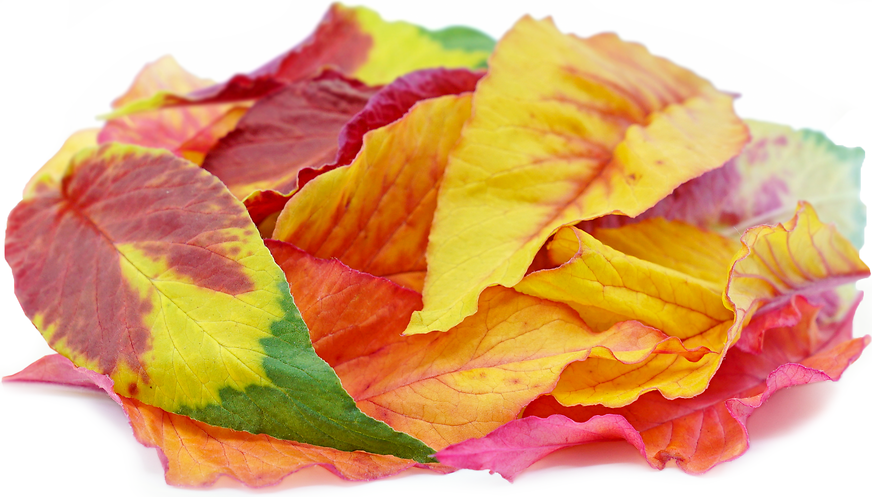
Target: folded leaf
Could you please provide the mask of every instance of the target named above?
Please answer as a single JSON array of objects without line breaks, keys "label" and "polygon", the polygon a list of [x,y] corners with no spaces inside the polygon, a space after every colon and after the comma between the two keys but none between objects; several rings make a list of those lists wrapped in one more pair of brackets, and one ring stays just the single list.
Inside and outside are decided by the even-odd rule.
[{"label": "folded leaf", "polygon": [[250,487],[262,487],[276,484],[289,475],[310,466],[322,466],[344,479],[355,481],[378,479],[395,474],[412,467],[423,467],[443,473],[450,472],[451,468],[436,464],[423,465],[409,460],[357,451],[347,452],[216,427],[165,411],[126,397],[120,397],[114,392],[111,379],[83,368],[78,368],[61,355],[51,355],[43,358],[17,374],[4,378],[4,381],[37,381],[104,390],[123,407],[137,440],[144,445],[158,449],[164,464],[166,483],[178,486],[208,486],[214,484],[220,476],[228,476]]},{"label": "folded leaf", "polygon": [[183,143],[175,150],[176,154],[186,159],[199,165],[202,165],[206,155],[222,138],[235,129],[239,121],[249,110],[247,106],[234,105],[224,114],[194,135]]},{"label": "folded leaf", "polygon": [[12,268],[21,307],[53,348],[81,366],[111,377],[119,394],[212,424],[347,450],[364,450],[426,461],[430,448],[360,413],[334,373],[311,349],[308,332],[293,303],[285,281],[242,206],[217,179],[195,165],[163,151],[114,144],[76,154],[58,188],[21,202],[12,212],[7,223],[6,258]]},{"label": "folded leaf", "polygon": [[[617,408],[633,401],[641,394],[654,388],[668,398],[691,397],[704,391],[727,349],[737,342],[754,313],[783,308],[794,297],[801,294],[818,303],[827,291],[869,275],[855,248],[832,227],[821,224],[810,205],[801,204],[794,218],[784,225],[755,227],[743,236],[740,250],[729,260],[735,242],[678,221],[649,220],[615,229],[597,229],[592,236],[576,228],[566,228],[557,233],[548,254],[557,263],[571,258],[559,268],[531,273],[514,288],[529,295],[565,303],[573,307],[588,324],[599,330],[623,320],[637,320],[680,339],[687,349],[701,347],[716,352],[695,362],[662,354],[640,364],[629,365],[598,359],[572,365],[565,371],[553,394],[563,405],[599,404]],[[790,320],[772,319],[758,322],[743,347],[752,351],[758,335],[768,326],[782,325]]]},{"label": "folded leaf", "polygon": [[[734,315],[722,302],[722,288],[689,274],[622,253],[575,228],[565,228],[556,234],[549,253],[552,260],[558,261],[572,252],[571,258],[558,268],[530,273],[514,288],[522,293],[566,304],[574,308],[585,322],[595,329],[603,330],[621,321],[636,320],[679,339],[687,349],[703,348],[714,353],[695,360],[668,354],[658,354],[641,363],[627,364],[607,359],[590,359],[567,368],[553,394],[565,405],[601,403],[615,408],[633,402],[640,394],[653,389],[661,391],[667,398],[688,397],[702,393],[720,363],[722,356],[739,331],[734,325]],[[699,247],[697,257],[685,261],[696,274],[719,264],[725,277],[730,263],[730,252],[705,249],[709,247],[720,248],[724,243],[720,237],[685,224],[661,222],[659,227],[644,223],[623,227],[612,238],[623,240],[626,245],[645,245],[650,232],[663,233],[662,246],[651,250],[653,254],[679,252],[686,247]]]},{"label": "folded leaf", "polygon": [[384,126],[398,120],[411,109],[413,105],[422,100],[473,91],[478,80],[482,77],[483,73],[460,69],[435,68],[416,71],[402,76],[385,86],[370,98],[365,107],[346,124],[339,133],[339,147],[334,162],[317,169],[305,168],[300,171],[298,180],[300,188],[319,175],[338,167],[350,164],[358,154],[363,145],[363,137],[367,132]]},{"label": "folded leaf", "polygon": [[494,45],[493,40],[481,32],[466,27],[451,27],[436,31],[429,31],[405,22],[385,22],[374,11],[361,7],[350,8],[334,3],[313,34],[297,46],[250,74],[238,74],[226,82],[188,94],[176,92],[162,92],[149,98],[130,103],[114,114],[122,115],[170,106],[243,101],[260,98],[288,84],[314,77],[325,68],[331,68],[374,86],[389,83],[401,75],[424,68],[447,67],[483,68]]},{"label": "folded leaf", "polygon": [[[856,299],[853,282],[868,275],[870,271],[859,258],[857,250],[849,245],[834,226],[822,224],[811,204],[800,202],[792,219],[782,225],[754,227],[741,238],[741,248],[730,265],[730,278],[737,281],[727,297],[734,300],[745,313],[765,304],[766,310],[776,309],[798,294],[804,295],[822,308],[820,319],[831,322],[840,321]],[[649,219],[635,226],[617,229],[593,228],[592,235],[600,241],[629,255],[711,282],[722,289],[728,279],[720,276],[724,262],[740,244],[734,241],[703,230],[682,229],[682,222],[667,222],[661,219]],[[556,244],[552,245],[551,257],[562,263],[573,255],[569,250],[577,250],[572,244]],[[766,278],[778,281],[772,288],[753,282]],[[752,306],[749,301],[762,296],[766,297]]]},{"label": "folded leaf", "polygon": [[350,164],[363,145],[365,133],[384,126],[400,119],[419,101],[447,95],[454,95],[474,91],[477,83],[485,73],[473,72],[463,68],[451,69],[441,67],[416,71],[399,77],[385,86],[368,101],[364,109],[347,123],[340,134],[339,141],[339,149],[335,163],[339,165]]},{"label": "folded leaf", "polygon": [[262,238],[266,239],[271,238],[279,215],[292,194],[285,194],[272,190],[257,190],[245,198],[243,202],[252,220],[258,228]]},{"label": "folded leaf", "polygon": [[862,246],[866,215],[865,207],[860,199],[860,168],[864,158],[863,149],[837,146],[821,133],[806,129],[796,130],[782,125],[746,120],[753,138],[740,154],[721,167],[688,182],[650,209],[634,219],[621,216],[608,216],[581,225],[586,231],[595,226],[612,227],[655,217],[681,220],[738,239],[747,228],[764,224],[774,224],[786,217],[799,200],[814,204],[823,221],[833,223],[858,248]]},{"label": "folded leaf", "polygon": [[310,326],[311,339],[318,354],[335,368],[343,384],[364,412],[437,448],[487,433],[516,417],[523,407],[535,398],[552,390],[563,368],[571,362],[598,357],[629,363],[642,361],[654,355],[670,353],[696,360],[707,351],[687,351],[677,340],[636,322],[620,323],[602,332],[593,332],[565,305],[528,297],[506,288],[491,288],[481,296],[480,311],[447,333],[408,337],[400,335],[413,311],[420,308],[420,295],[381,278],[353,270],[335,260],[318,259],[289,244],[268,239],[267,245],[287,276],[302,316]]},{"label": "folded leaf", "polygon": [[351,165],[324,173],[308,183],[288,201],[279,217],[272,238],[292,243],[316,257],[325,258],[335,257],[354,269],[389,278],[426,270],[425,252],[438,189],[449,152],[452,148],[469,113],[470,94],[457,96],[449,95],[419,102],[400,120],[366,134],[363,147]]},{"label": "folded leaf", "polygon": [[78,368],[67,358],[59,354],[52,354],[41,358],[28,366],[23,371],[2,378],[3,382],[34,382],[53,383],[91,389],[102,390],[101,384],[110,385],[106,392],[114,398],[118,398],[111,385],[111,380],[104,375],[100,375],[84,368]]},{"label": "folded leaf", "polygon": [[870,341],[870,336],[850,340],[853,313],[837,326],[818,328],[815,323],[816,309],[803,300],[797,299],[803,319],[794,326],[768,330],[763,352],[759,355],[749,354],[736,349],[731,350],[708,390],[696,398],[667,401],[653,391],[627,407],[616,409],[597,407],[563,407],[552,397],[541,397],[527,408],[523,419],[511,422],[483,438],[464,442],[442,450],[436,456],[441,462],[460,468],[489,469],[511,480],[535,461],[561,448],[596,441],[623,438],[639,449],[653,467],[661,469],[673,458],[680,468],[689,473],[702,473],[721,463],[738,457],[748,449],[747,418],[775,392],[783,388],[826,380],[837,380]]},{"label": "folded leaf", "polygon": [[65,141],[60,150],[39,169],[26,184],[23,193],[23,198],[27,200],[44,192],[56,189],[72,157],[81,150],[90,147],[97,145],[97,137],[100,129],[84,129],[74,133]]},{"label": "folded leaf", "polygon": [[[182,156],[180,149],[188,141],[217,121],[222,120],[231,107],[227,105],[201,105],[178,109],[153,110],[146,113],[114,117],[106,122],[98,137],[98,143],[118,142],[154,148],[164,148]],[[184,93],[211,86],[214,82],[196,77],[185,70],[170,56],[166,56],[145,66],[126,93],[113,102],[113,108],[119,108],[138,100],[168,91]]]},{"label": "folded leaf", "polygon": [[[749,353],[759,354],[763,348],[763,342],[766,331],[775,328],[791,327],[799,323],[802,318],[799,305],[796,301],[802,297],[794,296],[788,305],[757,313],[747,326],[743,328],[741,335],[735,346],[736,348]],[[818,322],[822,321],[820,313],[818,316]]]},{"label": "folded leaf", "polygon": [[208,154],[203,163],[203,168],[218,176],[238,199],[243,199],[257,189],[270,189],[288,194],[296,188],[298,171],[305,167],[319,167],[332,161],[336,155],[338,134],[349,119],[360,111],[376,90],[354,80],[347,79],[337,73],[327,72],[316,78],[292,84],[258,101],[241,119],[234,130],[222,139]]},{"label": "folded leaf", "polygon": [[[364,108],[346,123],[339,133],[336,155],[332,162],[314,167],[302,167],[295,178],[297,188],[301,188],[321,174],[351,163],[359,152],[363,145],[363,137],[366,133],[391,123],[403,117],[415,103],[422,100],[474,90],[476,83],[482,74],[474,73],[464,69],[449,69],[440,68],[417,71],[403,76],[382,88],[369,99]],[[256,190],[243,200],[253,220],[264,238],[271,238],[279,214],[287,201],[295,192],[284,194],[276,191]],[[414,276],[422,281],[414,287],[419,289],[423,284],[423,276]],[[283,136],[272,136],[277,140],[282,140]],[[269,153],[274,153],[275,149],[271,147]],[[246,150],[243,155],[249,155]]]},{"label": "folded leaf", "polygon": [[[616,229],[595,229],[590,232],[593,237],[604,244],[618,251],[679,272],[707,283],[720,294],[727,284],[732,260],[742,247],[739,241],[689,226],[682,222],[668,221],[662,218],[655,218],[639,223],[634,228]],[[559,263],[567,262],[576,253],[578,246],[577,241],[568,247],[557,245],[556,240],[549,252],[551,259]]]},{"label": "folded leaf", "polygon": [[451,157],[440,192],[433,230],[427,251],[428,271],[424,292],[424,309],[414,315],[406,334],[448,329],[475,312],[478,295],[489,285],[514,286],[523,276],[539,249],[559,227],[613,213],[635,216],[655,204],[682,183],[720,165],[740,151],[748,137],[746,128],[732,111],[732,97],[716,91],[710,83],[664,59],[654,57],[639,45],[624,42],[611,34],[585,39],[560,34],[551,22],[523,18],[500,42],[474,95],[472,117]]},{"label": "folded leaf", "polygon": [[810,203],[800,202],[792,219],[785,223],[774,226],[759,226],[748,230],[742,237],[743,251],[736,259],[731,270],[730,282],[725,293],[725,302],[736,310],[738,316],[749,316],[761,308],[774,308],[785,305],[792,296],[817,294],[869,276],[870,270],[860,258],[857,249],[832,226],[822,223]]}]

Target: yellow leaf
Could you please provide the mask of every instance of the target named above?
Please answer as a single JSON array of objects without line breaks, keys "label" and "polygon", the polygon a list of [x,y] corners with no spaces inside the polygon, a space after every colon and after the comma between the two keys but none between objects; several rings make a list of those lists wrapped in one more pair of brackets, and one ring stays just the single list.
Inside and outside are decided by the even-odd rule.
[{"label": "yellow leaf", "polygon": [[447,166],[427,252],[428,270],[424,290],[424,309],[413,316],[406,335],[448,329],[475,312],[478,296],[484,288],[494,285],[512,286],[520,281],[541,245],[561,227],[614,212],[634,216],[649,208],[682,183],[716,167],[737,153],[748,138],[747,129],[732,111],[732,97],[716,91],[710,83],[664,59],[654,57],[641,46],[624,42],[610,34],[584,39],[560,34],[551,22],[524,18],[500,41],[491,59],[489,73],[479,84],[473,98],[473,110]]},{"label": "yellow leaf", "polygon": [[614,229],[595,230],[594,235],[610,242],[611,246],[576,228],[563,228],[548,247],[552,261],[565,260],[574,242],[576,252],[559,268],[531,273],[514,288],[522,293],[571,305],[592,328],[605,329],[623,320],[636,320],[679,339],[688,350],[706,349],[712,352],[695,361],[683,354],[660,353],[634,365],[603,358],[593,358],[569,366],[552,394],[564,405],[603,405],[614,408],[629,404],[645,392],[658,389],[666,398],[691,397],[702,393],[717,370],[728,348],[736,343],[746,325],[758,311],[785,306],[794,295],[812,296],[868,275],[869,269],[860,261],[856,249],[832,227],[820,223],[811,206],[801,205],[795,217],[784,225],[758,227],[746,233],[733,258],[728,255],[735,242],[681,222],[656,219]]},{"label": "yellow leaf", "polygon": [[744,248],[736,257],[725,296],[725,303],[734,308],[737,313],[751,315],[765,306],[770,308],[785,304],[793,295],[823,292],[869,276],[869,269],[859,256],[857,249],[830,224],[823,224],[810,204],[801,201],[793,218],[786,223],[773,226],[759,226],[748,230],[742,238]]}]

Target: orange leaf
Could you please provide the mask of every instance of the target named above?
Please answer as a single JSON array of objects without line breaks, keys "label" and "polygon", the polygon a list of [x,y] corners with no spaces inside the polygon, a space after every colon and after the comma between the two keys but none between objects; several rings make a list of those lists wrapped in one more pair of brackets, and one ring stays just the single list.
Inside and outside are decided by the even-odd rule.
[{"label": "orange leaf", "polygon": [[505,288],[493,288],[482,294],[480,311],[447,333],[412,336],[400,336],[411,313],[420,307],[420,295],[383,279],[350,269],[339,261],[318,259],[289,244],[268,239],[267,244],[289,281],[294,299],[309,328],[315,351],[332,366],[362,411],[437,448],[485,434],[516,417],[523,407],[536,397],[552,389],[565,365],[591,357],[609,358],[614,361],[637,362],[661,353],[681,354],[695,361],[707,350],[687,351],[677,340],[636,322],[621,323],[603,332],[592,332],[568,306],[526,296]]},{"label": "orange leaf", "polygon": [[764,348],[760,354],[751,354],[735,349],[731,350],[710,386],[704,393],[692,399],[666,400],[655,392],[648,393],[631,405],[618,409],[599,407],[563,407],[553,397],[545,396],[533,402],[525,411],[523,419],[510,423],[484,438],[456,445],[436,454],[440,461],[459,467],[497,471],[509,479],[540,458],[560,448],[601,440],[625,439],[639,449],[653,467],[662,469],[669,460],[675,460],[680,468],[689,473],[702,473],[721,463],[738,457],[748,449],[747,418],[775,392],[783,388],[826,380],[837,380],[870,342],[870,337],[851,339],[852,312],[839,324],[819,327],[816,321],[819,310],[800,297],[793,302],[802,318],[793,326],[768,330]]},{"label": "orange leaf", "polygon": [[308,183],[288,201],[278,219],[273,237],[293,244],[317,257],[326,258],[335,257],[354,269],[410,283],[409,273],[422,273],[426,268],[425,251],[433,213],[436,207],[436,195],[449,152],[453,146],[469,113],[470,94],[444,96],[419,102],[402,119],[366,134],[361,151],[350,165],[324,173]]},{"label": "orange leaf", "polygon": [[277,439],[264,435],[256,435],[213,426],[155,408],[132,399],[122,398],[123,405],[138,440],[145,445],[158,448],[166,459],[166,479],[169,484],[181,486],[200,486],[213,484],[220,476],[225,475],[252,487],[274,485],[290,474],[310,466],[322,466],[346,480],[371,480],[386,477],[413,467],[427,467],[414,461],[359,451],[349,452]]}]

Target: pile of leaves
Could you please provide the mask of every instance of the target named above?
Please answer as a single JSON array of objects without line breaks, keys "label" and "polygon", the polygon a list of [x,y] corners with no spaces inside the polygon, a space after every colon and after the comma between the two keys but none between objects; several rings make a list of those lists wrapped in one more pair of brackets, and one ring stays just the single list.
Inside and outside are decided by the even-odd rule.
[{"label": "pile of leaves", "polygon": [[58,355],[47,356],[7,380],[52,382],[103,389],[124,408],[139,442],[160,449],[170,485],[208,485],[224,474],[250,486],[270,485],[305,466],[322,465],[345,479],[368,481],[418,466],[445,473],[460,468],[489,469],[510,478],[558,447],[624,438],[658,469],[672,459],[687,472],[700,473],[747,450],[746,418],[779,388],[838,378],[871,340],[852,337],[851,323],[859,298],[853,282],[870,274],[858,255],[866,219],[858,190],[863,151],[836,146],[820,133],[739,119],[733,111],[733,98],[697,75],[610,33],[584,39],[560,33],[550,20],[522,19],[497,43],[475,30],[456,27],[434,32],[401,22],[385,22],[371,10],[334,5],[307,40],[257,70],[218,84],[195,77],[167,57],[145,67],[100,129],[80,131],[32,178],[7,223],[6,253],[22,308]]}]

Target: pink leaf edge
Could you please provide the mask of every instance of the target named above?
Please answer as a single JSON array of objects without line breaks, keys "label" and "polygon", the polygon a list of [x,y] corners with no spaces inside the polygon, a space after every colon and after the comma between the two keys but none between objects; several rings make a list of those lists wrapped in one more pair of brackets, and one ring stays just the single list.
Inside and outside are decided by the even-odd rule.
[{"label": "pink leaf edge", "polygon": [[109,376],[100,374],[85,368],[76,367],[70,360],[59,354],[52,354],[39,359],[20,372],[1,378],[5,382],[32,382],[49,383],[105,391],[118,405],[123,405],[121,400],[114,390],[114,382]]}]

